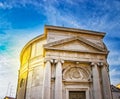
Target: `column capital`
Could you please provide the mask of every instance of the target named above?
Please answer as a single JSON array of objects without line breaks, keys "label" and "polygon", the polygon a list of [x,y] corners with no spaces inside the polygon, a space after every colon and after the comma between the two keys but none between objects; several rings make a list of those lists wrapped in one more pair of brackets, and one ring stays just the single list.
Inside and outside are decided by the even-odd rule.
[{"label": "column capital", "polygon": [[45,58],[44,61],[44,62],[48,62],[49,61],[51,63],[53,63],[53,59],[49,58]]},{"label": "column capital", "polygon": [[105,67],[109,66],[108,63],[104,62],[98,62],[98,66],[101,67]]},{"label": "column capital", "polygon": [[97,63],[95,62],[91,62],[90,65],[93,66],[97,66]]},{"label": "column capital", "polygon": [[59,63],[64,63],[64,60],[60,59],[55,59],[54,63],[55,62],[56,63],[61,62]]},{"label": "column capital", "polygon": [[89,65],[94,66],[102,67],[108,65],[104,62],[91,62],[92,63]]},{"label": "column capital", "polygon": [[97,66],[100,67],[104,66],[104,63],[103,62],[99,62],[98,61]]}]

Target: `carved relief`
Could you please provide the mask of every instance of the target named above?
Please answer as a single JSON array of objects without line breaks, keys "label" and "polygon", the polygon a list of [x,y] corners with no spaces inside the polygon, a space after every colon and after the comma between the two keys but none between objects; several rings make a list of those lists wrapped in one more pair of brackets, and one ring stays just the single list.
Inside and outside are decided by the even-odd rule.
[{"label": "carved relief", "polygon": [[63,79],[66,80],[71,80],[75,81],[73,80],[77,81],[75,80],[82,81],[86,81],[87,80],[88,82],[89,77],[89,73],[87,69],[88,68],[84,68],[81,66],[82,67],[78,66],[74,66],[66,68],[63,72]]}]

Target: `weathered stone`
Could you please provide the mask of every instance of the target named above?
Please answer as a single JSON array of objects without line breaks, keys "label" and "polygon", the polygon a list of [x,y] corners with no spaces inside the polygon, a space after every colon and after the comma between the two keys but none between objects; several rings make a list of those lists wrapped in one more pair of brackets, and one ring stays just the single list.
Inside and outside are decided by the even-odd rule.
[{"label": "weathered stone", "polygon": [[[45,26],[45,31],[43,35],[37,37],[29,42],[28,43],[23,49],[21,53],[21,64],[19,72],[19,76],[17,92],[17,99],[74,99],[80,99],[78,98],[87,99],[112,99],[111,94],[109,77],[107,67],[108,69],[107,61],[106,56],[107,58],[108,52],[108,51],[103,41],[103,36],[104,38],[105,33],[78,29],[61,27],[51,26]],[[20,80],[24,79],[25,83],[20,84]]]}]

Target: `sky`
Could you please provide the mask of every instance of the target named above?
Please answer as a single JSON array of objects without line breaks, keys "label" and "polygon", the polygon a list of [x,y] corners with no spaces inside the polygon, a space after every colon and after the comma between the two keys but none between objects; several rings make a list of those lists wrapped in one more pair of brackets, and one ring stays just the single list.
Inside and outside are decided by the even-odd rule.
[{"label": "sky", "polygon": [[14,97],[15,95],[17,83],[18,72],[20,64],[19,61],[20,53],[25,44],[32,39],[37,36],[43,33],[44,29],[44,25],[54,25],[68,27],[84,29],[97,31],[106,32],[105,36],[104,41],[109,51],[108,60],[110,72],[109,71],[110,75],[111,84],[116,85],[120,82],[120,0],[0,0],[0,99],[6,95],[12,96]]}]

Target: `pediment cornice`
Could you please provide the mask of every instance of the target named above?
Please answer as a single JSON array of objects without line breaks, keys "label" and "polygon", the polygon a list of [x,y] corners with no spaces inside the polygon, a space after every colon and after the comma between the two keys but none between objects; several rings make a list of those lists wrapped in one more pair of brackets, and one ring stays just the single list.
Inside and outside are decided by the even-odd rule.
[{"label": "pediment cornice", "polygon": [[[100,52],[106,52],[107,53],[108,52],[107,49],[95,44],[95,43],[89,41],[84,38],[83,38],[79,36],[74,36],[76,37],[72,37],[70,38],[64,39],[57,41],[45,44],[44,47],[46,49],[52,49],[56,50],[54,49],[59,50],[64,50],[66,49],[62,49],[56,48],[56,46],[63,45],[70,42],[75,41],[79,41],[87,45],[88,46],[89,46],[99,51]],[[75,51],[80,51],[78,50],[72,50]],[[69,50],[69,49],[68,48],[68,50]]]}]

